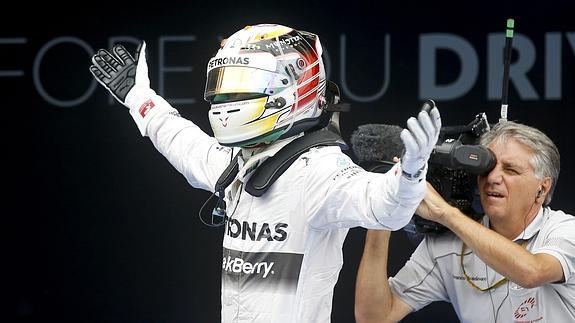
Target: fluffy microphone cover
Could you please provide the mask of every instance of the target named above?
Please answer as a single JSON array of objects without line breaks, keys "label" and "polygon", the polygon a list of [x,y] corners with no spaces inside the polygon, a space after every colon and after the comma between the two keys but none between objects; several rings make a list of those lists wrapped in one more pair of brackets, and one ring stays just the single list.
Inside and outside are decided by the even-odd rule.
[{"label": "fluffy microphone cover", "polygon": [[392,162],[394,156],[401,157],[404,149],[403,143],[400,137],[400,133],[404,129],[396,125],[378,124],[367,124],[359,126],[351,135],[351,141],[352,149],[357,158],[359,163],[368,162],[383,161]]}]

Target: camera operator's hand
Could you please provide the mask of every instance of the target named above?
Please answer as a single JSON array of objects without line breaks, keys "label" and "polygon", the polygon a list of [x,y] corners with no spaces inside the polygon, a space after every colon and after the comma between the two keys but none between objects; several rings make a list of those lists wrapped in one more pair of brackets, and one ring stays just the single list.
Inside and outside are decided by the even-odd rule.
[{"label": "camera operator's hand", "polygon": [[408,180],[419,181],[424,178],[427,162],[432,151],[438,140],[441,127],[441,120],[439,112],[437,108],[433,107],[430,112],[422,111],[418,114],[418,118],[412,117],[408,119],[407,124],[408,129],[404,129],[400,135],[406,149],[404,155],[401,159],[401,166],[403,174]]},{"label": "camera operator's hand", "polygon": [[[146,43],[142,42],[137,48],[134,59],[130,54],[122,45],[118,44],[114,45],[111,52],[101,48],[92,58],[93,65],[90,66],[90,71],[99,83],[100,83],[122,104],[129,108],[141,107],[143,97],[149,96],[155,94],[150,88],[150,84],[148,76],[148,71],[145,52],[146,47]],[[139,95],[133,92],[140,92]]]},{"label": "camera operator's hand", "polygon": [[415,213],[423,218],[436,222],[443,224],[445,219],[452,211],[456,211],[457,209],[449,204],[435,189],[429,182],[426,182],[427,188],[425,197],[419,205]]}]

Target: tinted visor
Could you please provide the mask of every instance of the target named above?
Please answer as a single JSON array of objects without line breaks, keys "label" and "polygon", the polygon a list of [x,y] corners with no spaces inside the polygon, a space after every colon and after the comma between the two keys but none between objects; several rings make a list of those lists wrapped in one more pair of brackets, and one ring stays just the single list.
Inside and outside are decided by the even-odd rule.
[{"label": "tinted visor", "polygon": [[214,96],[222,94],[241,93],[245,93],[267,95],[273,95],[281,91],[290,85],[290,79],[285,75],[256,68],[240,66],[226,66],[212,69],[208,73],[204,97],[206,101],[213,102]]}]

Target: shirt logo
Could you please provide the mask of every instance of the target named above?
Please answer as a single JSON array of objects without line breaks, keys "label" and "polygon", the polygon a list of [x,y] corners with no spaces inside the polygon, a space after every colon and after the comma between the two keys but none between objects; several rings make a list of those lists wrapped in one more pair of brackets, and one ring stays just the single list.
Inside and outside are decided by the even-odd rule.
[{"label": "shirt logo", "polygon": [[529,298],[523,301],[514,312],[514,316],[516,320],[520,319],[524,317],[535,307],[536,303],[535,299],[533,297],[529,297]]},{"label": "shirt logo", "polygon": [[222,269],[226,272],[236,274],[240,274],[253,275],[251,274],[260,275],[263,279],[267,278],[270,272],[273,276],[274,272],[273,270],[274,262],[257,262],[253,263],[238,257],[234,258],[229,256],[223,258]]},{"label": "shirt logo", "polygon": [[350,164],[348,160],[347,159],[342,157],[338,157],[336,162],[338,167],[341,168],[348,166]]},{"label": "shirt logo", "polygon": [[155,105],[151,99],[149,99],[146,101],[140,106],[139,111],[140,115],[141,115],[143,119],[147,114]]},{"label": "shirt logo", "polygon": [[224,247],[222,261],[222,276],[224,287],[239,290],[264,291],[272,290],[295,295],[303,258],[303,254],[276,252],[252,252],[229,249]]},{"label": "shirt logo", "polygon": [[288,225],[287,223],[274,223],[276,224],[251,222],[243,221],[241,222],[233,218],[226,217],[225,229],[225,234],[233,238],[238,238],[244,240],[259,241],[266,240],[271,242],[274,241],[283,241],[287,239],[288,233],[287,231]]}]

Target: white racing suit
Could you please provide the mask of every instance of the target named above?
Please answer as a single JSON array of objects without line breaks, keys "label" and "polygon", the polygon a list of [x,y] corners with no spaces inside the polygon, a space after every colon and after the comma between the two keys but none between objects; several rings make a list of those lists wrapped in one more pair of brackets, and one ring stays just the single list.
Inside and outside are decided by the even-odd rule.
[{"label": "white racing suit", "polygon": [[[425,181],[411,182],[401,175],[398,165],[386,174],[369,173],[356,165],[336,146],[313,148],[299,157],[277,180],[262,197],[254,197],[244,191],[243,186],[257,160],[263,161],[266,155],[272,155],[290,140],[278,141],[245,161],[239,157],[240,171],[235,181],[226,189],[227,219],[224,229],[221,290],[222,322],[309,323],[330,322],[333,292],[343,260],[342,247],[349,227],[359,227],[398,230],[408,222],[425,193]],[[154,96],[153,102],[145,107],[146,113],[132,109],[131,113],[143,135],[149,136],[155,146],[188,181],[193,187],[213,191],[217,180],[232,158],[232,154],[240,150],[220,146],[215,138],[209,136],[191,122],[183,118],[162,97]]]}]

